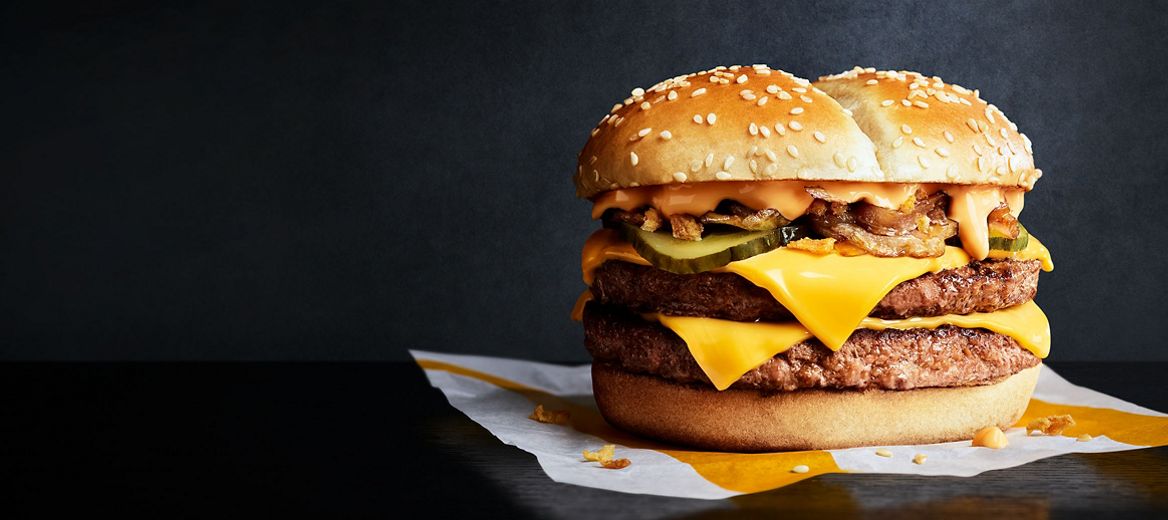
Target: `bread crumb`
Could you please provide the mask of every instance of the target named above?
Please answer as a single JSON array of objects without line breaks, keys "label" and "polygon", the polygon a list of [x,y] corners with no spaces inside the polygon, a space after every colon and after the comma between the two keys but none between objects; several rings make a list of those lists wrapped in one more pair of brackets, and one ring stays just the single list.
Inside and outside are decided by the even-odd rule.
[{"label": "bread crumb", "polygon": [[548,410],[544,408],[542,404],[538,404],[529,418],[541,423],[564,425],[568,423],[570,418],[570,412],[561,410]]},{"label": "bread crumb", "polygon": [[919,453],[913,456],[912,463],[919,465],[923,465],[927,459],[927,455]]},{"label": "bread crumb", "polygon": [[875,451],[875,454],[881,457],[889,458],[893,456],[892,452],[886,449],[879,449]]},{"label": "bread crumb", "polygon": [[1035,431],[1041,432],[1043,435],[1054,436],[1061,435],[1066,429],[1076,424],[1071,415],[1055,415],[1041,418],[1035,419],[1028,423],[1026,429],[1028,435]]},{"label": "bread crumb", "polygon": [[1077,441],[1080,442],[1087,442],[1092,440],[1093,436],[1085,433],[1077,437]]},{"label": "bread crumb", "polygon": [[1002,430],[995,426],[980,429],[973,437],[971,445],[978,447],[985,447],[995,449],[999,449],[1008,445],[1008,441]]},{"label": "bread crumb", "polygon": [[835,239],[831,238],[817,239],[807,238],[803,238],[788,243],[786,247],[793,249],[798,249],[821,255],[825,255],[834,251]]},{"label": "bread crumb", "polygon": [[791,472],[801,474],[808,473],[810,469],[808,465],[795,465],[791,470]]}]

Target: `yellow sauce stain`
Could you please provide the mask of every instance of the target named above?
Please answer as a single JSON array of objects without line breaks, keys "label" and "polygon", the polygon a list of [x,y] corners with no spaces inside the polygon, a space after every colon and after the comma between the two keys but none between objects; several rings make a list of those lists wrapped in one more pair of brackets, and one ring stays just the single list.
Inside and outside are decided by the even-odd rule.
[{"label": "yellow sauce stain", "polygon": [[1063,436],[1077,437],[1085,433],[1094,437],[1105,436],[1115,441],[1138,446],[1168,446],[1168,417],[1142,415],[1110,409],[1068,405],[1051,403],[1032,398],[1025,413],[1014,426],[1023,428],[1032,420],[1053,415],[1068,414],[1072,416],[1076,424],[1063,432]]},{"label": "yellow sauce stain", "polygon": [[[498,376],[444,362],[422,359],[416,361],[420,367],[427,370],[439,370],[483,381],[523,395],[534,404],[543,404],[545,408],[569,411],[571,427],[582,433],[595,436],[607,442],[637,449],[650,449],[663,453],[689,465],[706,480],[727,490],[744,493],[751,493],[769,490],[792,484],[818,475],[842,472],[829,452],[811,451],[764,453],[738,453],[680,450],[615,429],[607,423],[595,408],[544,392]],[[799,465],[806,465],[810,470],[806,473],[795,473],[790,470]]]}]

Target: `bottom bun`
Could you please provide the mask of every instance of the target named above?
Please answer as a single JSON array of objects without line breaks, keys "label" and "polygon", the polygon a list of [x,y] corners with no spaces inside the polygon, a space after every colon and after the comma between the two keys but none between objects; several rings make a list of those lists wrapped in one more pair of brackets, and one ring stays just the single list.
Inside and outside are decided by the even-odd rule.
[{"label": "bottom bun", "polygon": [[763,451],[829,449],[876,445],[923,444],[971,439],[976,431],[987,426],[1011,427],[1023,414],[1036,384],[1041,365],[1026,369],[994,384],[967,387],[914,389],[900,391],[878,390],[854,391],[806,390],[768,394],[738,389],[725,390],[677,384],[660,378],[627,372],[607,364],[592,364],[594,395],[603,416],[614,426],[641,435],[683,445],[723,451]]}]

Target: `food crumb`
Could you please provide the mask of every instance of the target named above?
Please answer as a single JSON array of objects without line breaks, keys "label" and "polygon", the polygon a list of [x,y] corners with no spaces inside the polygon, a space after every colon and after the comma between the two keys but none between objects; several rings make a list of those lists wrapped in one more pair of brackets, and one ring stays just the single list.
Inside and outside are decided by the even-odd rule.
[{"label": "food crumb", "polygon": [[881,457],[889,458],[893,456],[892,452],[886,449],[879,449],[875,451],[875,454]]},{"label": "food crumb", "polygon": [[923,465],[927,459],[927,455],[919,453],[913,456],[912,463],[919,465]]},{"label": "food crumb", "polygon": [[834,251],[835,239],[831,238],[817,239],[807,238],[803,238],[788,243],[786,247],[793,249],[797,249],[806,251],[817,254],[824,255],[828,254]]},{"label": "food crumb", "polygon": [[619,459],[612,459],[599,461],[602,467],[608,469],[622,469],[629,466],[631,463],[630,459],[624,458]]},{"label": "food crumb", "polygon": [[600,449],[595,451],[583,450],[583,458],[587,461],[596,461],[598,462],[612,459],[615,454],[615,445],[611,444],[607,444]]},{"label": "food crumb", "polygon": [[973,437],[971,446],[984,447],[995,449],[999,449],[1008,445],[1008,441],[1002,430],[995,426],[980,429]]},{"label": "food crumb", "polygon": [[1029,436],[1032,432],[1037,431],[1044,435],[1053,436],[1061,435],[1067,428],[1075,425],[1075,422],[1071,415],[1054,415],[1031,420],[1026,427],[1027,433]]},{"label": "food crumb", "polygon": [[599,462],[601,466],[606,469],[621,469],[630,466],[631,462],[628,458],[614,459],[615,453],[615,445],[608,444],[595,451],[583,450],[583,458],[587,461],[592,461]]},{"label": "food crumb", "polygon": [[791,470],[791,472],[800,474],[804,474],[809,472],[810,470],[809,466],[805,465],[795,465]]},{"label": "food crumb", "polygon": [[1092,440],[1093,436],[1085,433],[1077,437],[1077,441],[1080,442],[1087,442]]},{"label": "food crumb", "polygon": [[542,404],[538,404],[529,418],[541,423],[564,425],[568,423],[570,416],[569,411],[557,410],[548,410],[544,408]]}]

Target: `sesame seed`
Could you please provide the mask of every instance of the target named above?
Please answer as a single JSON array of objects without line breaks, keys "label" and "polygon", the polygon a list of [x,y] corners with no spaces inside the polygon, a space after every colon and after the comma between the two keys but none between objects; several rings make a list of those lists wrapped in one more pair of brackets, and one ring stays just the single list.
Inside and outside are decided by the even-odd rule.
[{"label": "sesame seed", "polygon": [[791,90],[798,93],[807,93],[807,89],[804,87],[809,84],[806,80],[796,79],[795,82],[801,86],[793,88]]},{"label": "sesame seed", "polygon": [[706,88],[700,88],[695,90],[691,93],[691,97],[695,97],[703,95],[706,93]]},{"label": "sesame seed", "polygon": [[957,166],[954,164],[950,164],[946,171],[946,176],[950,179],[956,179],[957,175]]},{"label": "sesame seed", "polygon": [[1032,144],[1031,140],[1024,134],[1020,134],[1023,141],[1024,149],[1028,154],[1033,155]]},{"label": "sesame seed", "polygon": [[1000,128],[999,134],[1000,134],[1003,139],[1008,138],[1008,134],[1006,128]]},{"label": "sesame seed", "polygon": [[779,136],[784,136],[786,132],[786,129],[782,122],[780,122],[775,124],[774,128],[776,132]]},{"label": "sesame seed", "polygon": [[735,80],[737,84],[742,84],[746,82],[748,78],[747,78],[746,74],[743,74],[738,76],[736,80]]},{"label": "sesame seed", "polygon": [[928,108],[929,106],[926,102],[918,100],[913,103],[915,107],[916,106],[920,108]]},{"label": "sesame seed", "polygon": [[918,161],[922,168],[929,168],[930,166],[930,162],[926,156],[922,155],[918,155]]},{"label": "sesame seed", "polygon": [[849,172],[855,172],[858,162],[857,158],[854,156],[849,157],[846,164]]},{"label": "sesame seed", "polygon": [[765,139],[770,137],[770,132],[771,132],[769,127],[765,125],[763,125],[759,127],[760,134],[761,133]]},{"label": "sesame seed", "polygon": [[672,134],[669,130],[665,130],[659,133],[659,135],[661,139],[665,140],[669,140],[672,138]]},{"label": "sesame seed", "polygon": [[819,131],[814,131],[813,136],[817,141],[821,143],[825,143],[826,141],[826,137],[823,133]]},{"label": "sesame seed", "polygon": [[972,145],[972,148],[976,155],[980,156],[984,153],[982,149],[979,145],[975,143],[975,144]]},{"label": "sesame seed", "polygon": [[709,77],[710,83],[719,83],[719,78],[716,76],[711,76]]},{"label": "sesame seed", "polygon": [[593,170],[594,183],[595,182],[599,182],[600,178],[599,174],[597,170]]},{"label": "sesame seed", "polygon": [[1010,173],[1017,173],[1021,166],[1021,157],[1014,155],[1016,156],[1011,156],[1008,162]]},{"label": "sesame seed", "polygon": [[731,174],[725,171],[718,171],[715,175],[716,179],[721,180],[727,180],[731,179]]},{"label": "sesame seed", "polygon": [[799,154],[797,147],[794,145],[788,145],[786,148],[787,153],[793,158],[798,158]]},{"label": "sesame seed", "polygon": [[640,130],[639,130],[637,134],[639,137],[643,137],[649,134],[652,130],[652,128],[644,128]]},{"label": "sesame seed", "polygon": [[717,117],[715,113],[708,113],[706,117],[706,122],[710,125],[714,125],[717,119]]},{"label": "sesame seed", "polygon": [[918,453],[917,455],[916,453],[912,459],[912,463],[919,465],[923,465],[927,459],[927,455]]},{"label": "sesame seed", "polygon": [[809,473],[810,469],[807,465],[795,465],[791,470],[791,472],[801,474]]},{"label": "sesame seed", "polygon": [[803,102],[808,103],[813,103],[813,98],[810,97],[806,95],[801,95],[800,98]]},{"label": "sesame seed", "polygon": [[912,128],[907,124],[902,124],[901,126],[901,130],[904,134],[908,135],[912,134]]},{"label": "sesame seed", "polygon": [[902,99],[901,102],[902,105],[906,107],[908,107],[912,106],[912,102],[908,99]]},{"label": "sesame seed", "polygon": [[1006,146],[999,146],[997,149],[998,154],[1003,156],[1008,155]]},{"label": "sesame seed", "polygon": [[751,172],[757,174],[758,172],[758,165],[756,160],[752,159],[748,162]]},{"label": "sesame seed", "polygon": [[973,119],[971,118],[966,121],[967,126],[974,132],[978,132],[978,127],[977,122]]},{"label": "sesame seed", "polygon": [[935,149],[935,152],[938,156],[943,157],[947,157],[951,156],[949,151],[946,147],[940,146]]},{"label": "sesame seed", "polygon": [[769,93],[772,94],[777,94],[780,90],[778,86],[773,84],[767,86],[765,90]]},{"label": "sesame seed", "polygon": [[699,124],[703,124],[703,119],[701,115],[699,114],[695,114],[692,119],[695,123]]},{"label": "sesame seed", "polygon": [[850,117],[852,117],[854,114],[851,109],[843,108],[842,110],[844,114]]},{"label": "sesame seed", "polygon": [[599,133],[600,129],[601,128],[594,128],[591,132],[591,136],[593,136],[593,137]]},{"label": "sesame seed", "polygon": [[793,107],[789,112],[790,115],[798,115],[803,113],[804,111],[803,107]]},{"label": "sesame seed", "polygon": [[887,107],[892,105],[893,103],[894,105],[894,101],[890,99],[881,102],[881,106],[883,107]]},{"label": "sesame seed", "polygon": [[837,167],[844,168],[846,165],[846,160],[840,152],[836,152],[833,156],[833,161]]},{"label": "sesame seed", "polygon": [[673,178],[678,182],[684,182],[687,180],[687,176],[685,172],[679,171],[674,173],[673,174]]},{"label": "sesame seed", "polygon": [[672,90],[667,94],[667,100],[672,101],[676,99],[677,99],[678,95],[676,91]]},{"label": "sesame seed", "polygon": [[874,79],[870,79],[866,81],[865,84],[869,86],[878,84],[878,80]]},{"label": "sesame seed", "polygon": [[995,124],[995,120],[992,111],[993,108],[997,108],[992,105],[990,105],[985,108],[985,117],[991,124]]},{"label": "sesame seed", "polygon": [[976,161],[977,167],[980,173],[986,171],[987,162],[985,156],[979,156]]},{"label": "sesame seed", "polygon": [[781,100],[788,100],[792,99],[792,95],[788,93],[785,91],[781,91],[777,94],[777,98]]},{"label": "sesame seed", "polygon": [[914,137],[913,139],[912,137],[912,143],[917,146],[921,148],[925,148],[925,144],[922,138],[918,137]]},{"label": "sesame seed", "polygon": [[764,174],[767,175],[771,175],[775,173],[777,171],[778,167],[777,163],[771,163],[764,168]]},{"label": "sesame seed", "polygon": [[698,160],[694,160],[696,161],[691,162],[690,169],[691,172],[695,172],[699,171],[702,167],[702,161]]},{"label": "sesame seed", "polygon": [[946,141],[950,143],[954,143],[955,142],[955,138],[952,133],[947,130],[943,131],[943,135]]},{"label": "sesame seed", "polygon": [[898,148],[903,145],[904,141],[904,137],[903,136],[899,136],[892,142],[892,146],[894,149]]},{"label": "sesame seed", "polygon": [[734,157],[728,154],[723,162],[722,167],[723,170],[729,170],[734,161]]},{"label": "sesame seed", "polygon": [[626,98],[623,102],[624,105],[629,105],[633,103],[634,99],[635,98],[630,97],[628,98]]},{"label": "sesame seed", "polygon": [[772,150],[768,149],[765,154],[768,159],[772,162],[776,162],[778,161],[778,157],[776,153]]},{"label": "sesame seed", "polygon": [[757,156],[759,153],[759,147],[756,145],[752,145],[746,156],[748,157],[753,156]]},{"label": "sesame seed", "polygon": [[879,449],[874,452],[877,456],[888,458],[893,456],[892,452],[886,449]]},{"label": "sesame seed", "polygon": [[640,106],[641,110],[648,110],[651,108],[651,104],[647,101],[646,102],[642,102]]},{"label": "sesame seed", "polygon": [[988,128],[988,126],[985,122],[981,121],[976,121],[977,124],[980,132],[987,132]]},{"label": "sesame seed", "polygon": [[637,97],[643,96],[645,94],[645,90],[643,88],[637,87],[638,88],[634,88],[631,92],[632,96]]},{"label": "sesame seed", "polygon": [[630,160],[631,164],[633,167],[637,166],[639,162],[639,158],[637,154],[634,152],[630,152]]},{"label": "sesame seed", "polygon": [[624,105],[617,103],[619,104],[614,104],[610,112],[610,114],[617,112]]},{"label": "sesame seed", "polygon": [[750,123],[748,129],[749,133],[753,136],[758,135],[759,130],[758,129],[759,127],[754,122]]},{"label": "sesame seed", "polygon": [[1003,175],[1008,172],[1007,171],[1007,166],[1005,165],[999,165],[996,169],[995,171],[996,175]]},{"label": "sesame seed", "polygon": [[712,152],[707,154],[705,158],[704,163],[705,167],[710,167],[713,163],[714,159],[714,155]]},{"label": "sesame seed", "polygon": [[590,157],[589,161],[589,165],[590,165],[594,164],[597,160],[598,159],[597,156],[594,155]]}]

